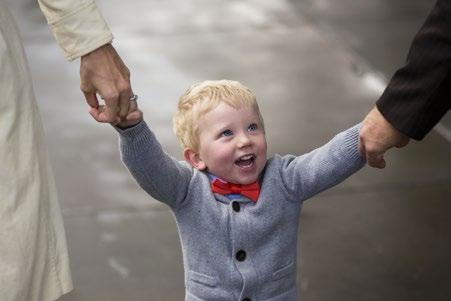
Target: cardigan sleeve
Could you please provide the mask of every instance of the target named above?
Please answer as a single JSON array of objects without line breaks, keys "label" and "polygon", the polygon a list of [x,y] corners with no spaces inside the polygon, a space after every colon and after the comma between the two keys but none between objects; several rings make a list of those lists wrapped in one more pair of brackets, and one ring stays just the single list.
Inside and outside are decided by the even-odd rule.
[{"label": "cardigan sleeve", "polygon": [[451,0],[438,0],[424,24],[415,37],[412,43],[407,59],[406,65],[396,72],[376,105],[383,116],[398,130],[412,138],[420,140],[433,128],[450,108],[451,104],[451,76],[450,72],[451,64]]},{"label": "cardigan sleeve", "polygon": [[290,155],[283,157],[280,170],[280,174],[285,190],[288,194],[289,199],[296,201],[303,201],[322,191],[331,187],[343,181],[351,175],[363,167],[366,163],[364,158],[358,150],[358,140],[361,124],[360,124],[338,134],[326,144],[306,154],[297,157]]},{"label": "cardigan sleeve", "polygon": [[123,162],[129,170],[132,175],[141,187],[154,198],[165,203],[171,207],[174,208],[183,202],[186,196],[191,178],[193,173],[192,168],[183,163],[178,161],[165,153],[154,135],[150,130],[145,122],[143,121],[135,126],[124,130],[116,128],[119,133],[121,158]]},{"label": "cardigan sleeve", "polygon": [[97,7],[94,0],[38,0],[41,9],[44,14],[56,40],[68,60],[73,60],[111,42],[113,38],[112,34],[107,25],[103,17]]}]

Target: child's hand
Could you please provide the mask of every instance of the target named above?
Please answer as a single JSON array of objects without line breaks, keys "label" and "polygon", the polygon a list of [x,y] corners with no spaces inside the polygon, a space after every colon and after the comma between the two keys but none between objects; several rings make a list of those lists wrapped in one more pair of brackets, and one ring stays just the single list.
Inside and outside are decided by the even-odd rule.
[{"label": "child's hand", "polygon": [[[141,121],[143,120],[143,114],[141,110],[140,111],[137,105],[137,101],[130,101],[129,110],[127,114],[124,118],[121,118],[117,117],[117,121],[112,123],[111,124],[120,128],[126,128],[131,127],[137,124]],[[97,120],[97,118],[101,112],[105,110],[105,105],[101,105],[97,108],[91,108],[89,112],[93,118]]]}]

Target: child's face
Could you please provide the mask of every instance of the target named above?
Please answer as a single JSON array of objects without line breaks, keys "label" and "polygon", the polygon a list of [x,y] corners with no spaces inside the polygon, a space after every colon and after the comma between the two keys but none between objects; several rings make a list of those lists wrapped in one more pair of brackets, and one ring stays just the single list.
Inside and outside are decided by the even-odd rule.
[{"label": "child's face", "polygon": [[199,120],[199,140],[200,144],[198,152],[191,152],[191,156],[187,156],[187,151],[185,151],[185,158],[196,168],[200,170],[206,169],[211,173],[223,180],[238,184],[249,184],[255,182],[262,171],[266,163],[267,145],[264,131],[255,108],[245,108],[235,109],[224,103],[220,103],[218,106],[204,115]]}]

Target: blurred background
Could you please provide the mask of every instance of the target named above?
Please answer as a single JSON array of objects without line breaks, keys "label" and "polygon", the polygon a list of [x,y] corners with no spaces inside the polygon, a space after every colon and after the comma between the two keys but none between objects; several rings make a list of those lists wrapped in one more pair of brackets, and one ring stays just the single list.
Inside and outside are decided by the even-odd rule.
[{"label": "blurred background", "polygon": [[[302,154],[328,141],[336,133],[362,120],[382,92],[393,72],[403,64],[411,41],[435,2],[430,0],[133,0],[97,0],[115,36],[114,45],[131,71],[133,88],[146,119],[170,154],[181,159],[181,152],[172,130],[172,118],[178,98],[192,83],[207,79],[236,79],[250,87],[257,96],[265,119],[270,154]],[[8,0],[22,32],[46,133],[48,147],[56,177],[66,228],[75,288],[62,301],[97,301],[184,300],[182,256],[175,222],[168,208],[146,195],[133,181],[119,159],[116,133],[107,125],[98,124],[88,115],[88,108],[79,89],[79,62],[66,62],[34,0]],[[301,299],[305,301],[378,300],[451,300],[451,118],[449,114],[421,143],[411,142],[405,149],[389,151],[386,170],[378,170],[367,167],[338,186],[305,202],[301,219],[298,262]]]}]

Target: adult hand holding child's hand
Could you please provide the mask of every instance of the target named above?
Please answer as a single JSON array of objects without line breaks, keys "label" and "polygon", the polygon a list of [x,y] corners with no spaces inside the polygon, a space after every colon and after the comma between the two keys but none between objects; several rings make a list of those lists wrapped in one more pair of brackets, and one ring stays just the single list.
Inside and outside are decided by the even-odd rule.
[{"label": "adult hand holding child's hand", "polygon": [[365,155],[367,161],[369,166],[377,168],[385,168],[386,163],[383,157],[386,151],[393,147],[401,148],[409,143],[409,137],[395,129],[383,116],[375,106],[364,119],[360,134],[359,147],[360,152]]},{"label": "adult hand holding child's hand", "polygon": [[[143,120],[143,114],[141,110],[139,110],[137,103],[137,95],[135,100],[131,100],[129,104],[129,109],[127,115],[122,118],[121,117],[119,122],[112,122],[111,124],[120,128],[123,129],[134,126]],[[92,106],[89,112],[94,119],[98,121],[99,116],[105,111],[106,107],[105,105],[100,105],[97,108]]]}]

